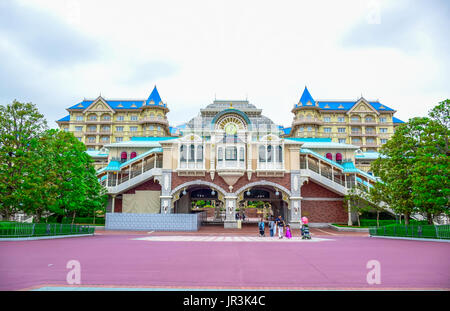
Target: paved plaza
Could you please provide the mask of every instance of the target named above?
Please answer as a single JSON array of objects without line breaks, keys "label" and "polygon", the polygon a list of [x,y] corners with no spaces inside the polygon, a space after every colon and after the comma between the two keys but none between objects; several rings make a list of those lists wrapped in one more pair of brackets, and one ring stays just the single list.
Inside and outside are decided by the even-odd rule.
[{"label": "paved plaza", "polygon": [[[409,289],[450,290],[450,243],[380,239],[368,237],[365,233],[342,233],[328,229],[312,228],[312,240],[301,240],[297,231],[291,240],[257,236],[255,228],[228,231],[224,229],[204,228],[198,232],[187,233],[173,232],[138,232],[98,231],[95,236],[48,240],[5,242],[0,242],[0,290],[46,290],[59,289],[88,290],[107,289],[152,290],[203,289],[207,290],[226,289],[262,289],[266,290],[327,289],[341,290],[350,289],[370,290],[375,289]],[[80,263],[81,285],[68,285],[66,280],[68,272],[67,263],[73,259]],[[368,284],[367,275],[370,270],[366,264],[373,259],[380,263],[380,284]]]}]

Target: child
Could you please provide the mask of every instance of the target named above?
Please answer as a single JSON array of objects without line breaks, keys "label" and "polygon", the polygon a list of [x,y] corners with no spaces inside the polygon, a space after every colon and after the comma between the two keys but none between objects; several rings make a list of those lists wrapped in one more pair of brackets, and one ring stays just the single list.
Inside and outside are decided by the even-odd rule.
[{"label": "child", "polygon": [[286,237],[289,239],[293,238],[292,237],[290,229],[290,226],[288,225],[286,225]]},{"label": "child", "polygon": [[261,220],[258,224],[260,235],[262,237],[266,236],[265,235],[264,226],[264,221],[261,217]]}]

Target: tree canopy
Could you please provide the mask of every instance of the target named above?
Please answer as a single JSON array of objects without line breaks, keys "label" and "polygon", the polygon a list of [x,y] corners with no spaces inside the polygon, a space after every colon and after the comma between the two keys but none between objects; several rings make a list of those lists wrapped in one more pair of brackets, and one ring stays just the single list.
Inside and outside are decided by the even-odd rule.
[{"label": "tree canopy", "polygon": [[86,152],[86,147],[70,133],[52,129],[48,130],[46,121],[33,104],[14,101],[11,105],[0,106],[0,192],[0,212],[7,219],[16,212],[20,211],[35,216],[35,220],[39,222],[44,213],[75,217],[76,213],[93,211],[103,209],[106,203],[106,198],[104,190],[97,179],[95,170],[92,164],[92,160]]},{"label": "tree canopy", "polygon": [[372,163],[372,170],[381,180],[379,187],[384,190],[379,193],[383,200],[394,210],[399,213],[405,214],[405,220],[408,221],[409,215],[417,212],[426,215],[429,223],[432,223],[432,217],[443,213],[448,214],[450,191],[449,187],[450,173],[448,144],[449,130],[449,108],[450,100],[442,102],[430,111],[429,117],[421,117],[413,118],[398,127],[394,134],[380,150],[381,157]]}]

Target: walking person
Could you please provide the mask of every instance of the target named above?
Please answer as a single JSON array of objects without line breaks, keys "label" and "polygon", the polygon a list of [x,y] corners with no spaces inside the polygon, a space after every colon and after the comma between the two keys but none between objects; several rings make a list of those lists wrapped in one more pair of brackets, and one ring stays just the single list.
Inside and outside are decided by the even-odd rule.
[{"label": "walking person", "polygon": [[286,238],[290,239],[292,238],[291,229],[290,231],[290,226],[288,225],[286,225]]},{"label": "walking person", "polygon": [[273,219],[273,217],[271,217],[269,223],[270,237],[273,237],[274,236],[274,232],[275,222]]},{"label": "walking person", "polygon": [[278,229],[278,234],[280,239],[284,238],[283,237],[283,231],[285,224],[282,218],[280,217],[279,217],[277,225]]},{"label": "walking person", "polygon": [[258,224],[259,229],[260,237],[264,237],[265,235],[265,226],[263,218],[261,218],[260,222]]}]

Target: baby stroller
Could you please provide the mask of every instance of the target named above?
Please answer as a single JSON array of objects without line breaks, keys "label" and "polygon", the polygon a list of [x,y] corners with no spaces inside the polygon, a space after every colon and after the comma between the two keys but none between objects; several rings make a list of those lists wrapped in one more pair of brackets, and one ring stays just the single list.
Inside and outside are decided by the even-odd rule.
[{"label": "baby stroller", "polygon": [[304,224],[301,229],[302,240],[303,239],[311,239],[311,238],[308,225]]}]

